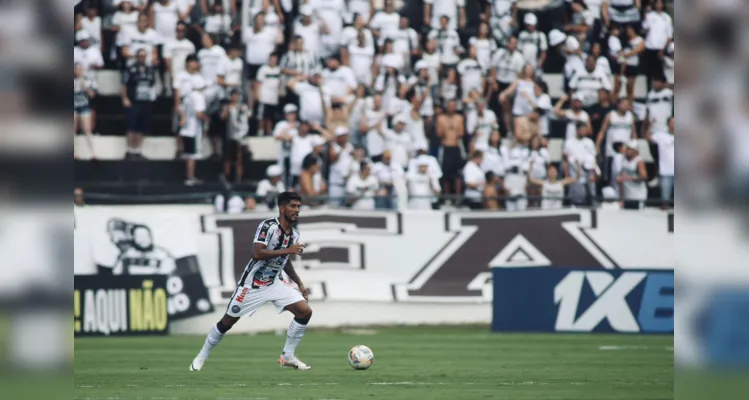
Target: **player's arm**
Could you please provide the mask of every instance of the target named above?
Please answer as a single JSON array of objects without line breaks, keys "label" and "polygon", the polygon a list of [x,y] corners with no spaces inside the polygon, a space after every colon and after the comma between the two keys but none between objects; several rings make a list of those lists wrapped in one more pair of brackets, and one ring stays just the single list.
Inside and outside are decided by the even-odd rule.
[{"label": "player's arm", "polygon": [[270,222],[265,222],[259,226],[254,239],[253,252],[252,256],[254,260],[263,260],[286,255],[297,254],[301,254],[305,245],[299,243],[285,249],[272,250],[267,248],[271,238],[276,232],[278,227]]},{"label": "player's arm", "polygon": [[290,280],[297,284],[299,290],[302,294],[305,299],[309,297],[306,289],[301,279],[296,272],[291,262],[292,261],[287,261],[287,262],[284,268],[284,272],[286,273]]}]

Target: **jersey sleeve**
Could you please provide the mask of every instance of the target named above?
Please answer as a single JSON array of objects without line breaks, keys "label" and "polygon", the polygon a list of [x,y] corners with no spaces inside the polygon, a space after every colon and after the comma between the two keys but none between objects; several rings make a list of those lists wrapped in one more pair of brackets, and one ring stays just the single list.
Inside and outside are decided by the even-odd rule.
[{"label": "jersey sleeve", "polygon": [[254,243],[261,243],[267,245],[269,244],[271,237],[275,232],[277,228],[276,224],[269,220],[263,222],[259,225],[254,238]]}]

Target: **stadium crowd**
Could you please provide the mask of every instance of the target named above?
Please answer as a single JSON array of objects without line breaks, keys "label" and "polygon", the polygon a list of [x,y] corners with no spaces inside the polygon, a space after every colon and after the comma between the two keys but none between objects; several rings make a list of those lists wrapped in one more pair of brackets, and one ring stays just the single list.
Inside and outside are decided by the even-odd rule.
[{"label": "stadium crowd", "polygon": [[[280,145],[278,164],[269,167],[256,192],[259,198],[292,187],[310,200],[305,203],[359,209],[394,208],[397,196],[407,194],[409,208],[461,207],[518,210],[534,207],[553,210],[567,204],[590,205],[603,198],[631,208],[643,207],[649,187],[659,186],[664,208],[673,197],[674,153],[673,102],[674,68],[673,22],[661,0],[565,0],[564,19],[549,21],[546,31],[538,29],[539,19],[533,12],[520,12],[517,0],[475,0],[479,18],[468,18],[466,0],[424,0],[422,20],[415,21],[402,11],[404,0],[249,0],[249,16],[242,18],[242,0],[104,0],[92,2],[76,17],[75,126],[91,139],[94,123],[90,103],[97,86],[93,69],[114,68],[122,69],[122,101],[127,113],[128,158],[140,158],[140,142],[150,129],[151,103],[159,96],[174,97],[174,128],[181,157],[187,158],[187,185],[201,183],[193,174],[202,136],[210,136],[214,157],[223,156],[226,175],[242,181],[243,138],[249,135],[272,136]],[[563,95],[553,104],[543,69],[550,57],[563,57]],[[551,120],[567,121],[561,163],[552,163],[547,146]],[[658,172],[649,175],[639,154],[638,137],[654,143]],[[648,90],[642,112],[636,112],[635,77],[645,76]],[[234,198],[234,210],[254,207],[254,201]],[[104,30],[114,32],[114,43],[105,47],[102,38]],[[227,193],[220,201],[225,210],[234,196]]]}]

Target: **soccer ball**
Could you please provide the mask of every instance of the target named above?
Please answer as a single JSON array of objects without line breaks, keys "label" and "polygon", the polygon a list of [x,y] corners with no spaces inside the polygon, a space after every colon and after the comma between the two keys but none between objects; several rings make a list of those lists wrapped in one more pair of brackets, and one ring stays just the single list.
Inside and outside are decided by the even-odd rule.
[{"label": "soccer ball", "polygon": [[357,345],[350,350],[348,354],[348,361],[352,368],[359,370],[364,370],[369,368],[372,364],[374,360],[373,351],[372,353],[371,349],[364,345]]}]

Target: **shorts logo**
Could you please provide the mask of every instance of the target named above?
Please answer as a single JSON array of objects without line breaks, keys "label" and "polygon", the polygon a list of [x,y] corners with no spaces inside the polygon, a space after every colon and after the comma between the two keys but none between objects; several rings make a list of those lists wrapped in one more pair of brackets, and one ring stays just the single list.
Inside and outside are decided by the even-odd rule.
[{"label": "shorts logo", "polygon": [[241,292],[236,298],[236,302],[242,303],[244,299],[247,292],[248,292],[248,288],[246,287],[244,287]]},{"label": "shorts logo", "polygon": [[239,313],[241,309],[240,308],[238,305],[234,305],[233,307],[232,305],[231,311],[234,313]]}]

